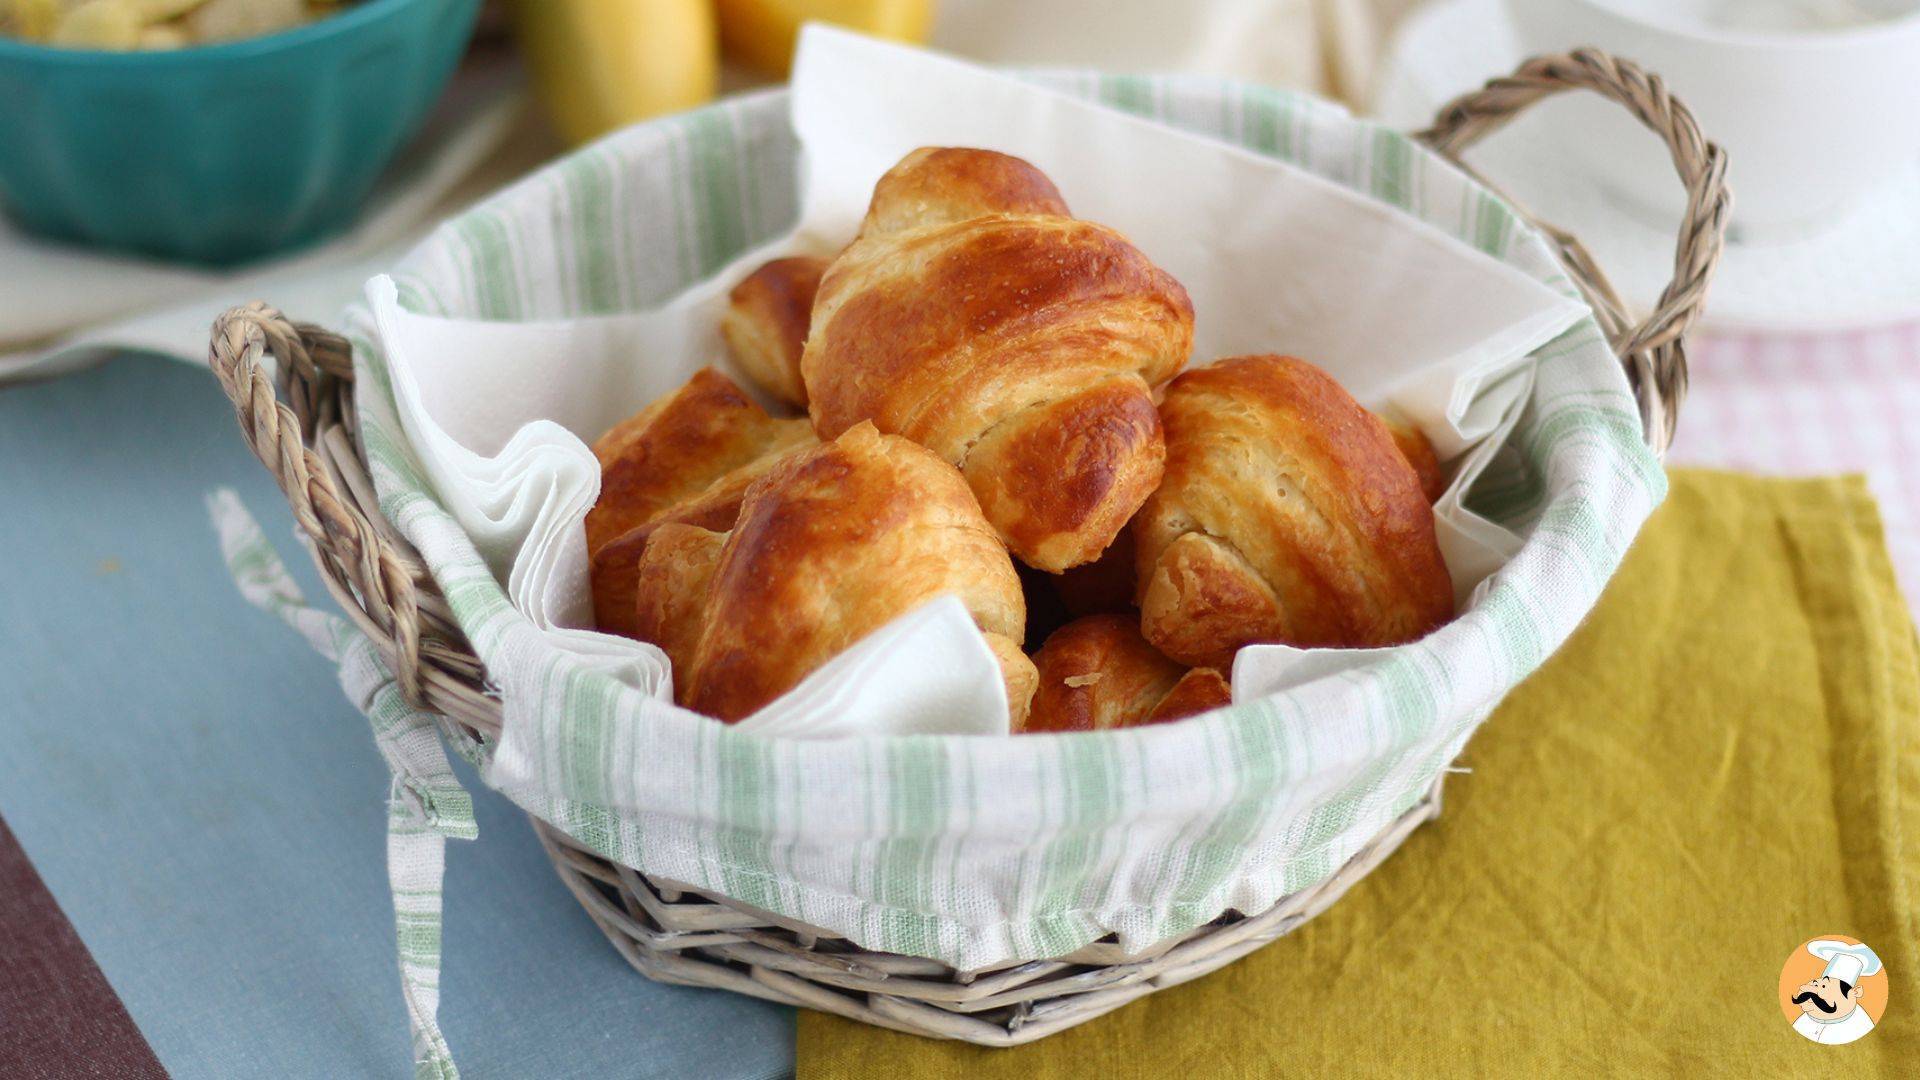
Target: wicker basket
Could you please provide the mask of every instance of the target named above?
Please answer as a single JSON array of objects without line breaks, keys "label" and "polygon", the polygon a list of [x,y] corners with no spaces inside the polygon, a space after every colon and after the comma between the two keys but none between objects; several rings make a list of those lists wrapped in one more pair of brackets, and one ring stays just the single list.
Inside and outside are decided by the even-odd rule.
[{"label": "wicker basket", "polygon": [[[644,975],[664,982],[717,987],[918,1034],[999,1046],[1029,1042],[1223,966],[1298,926],[1333,903],[1440,808],[1439,784],[1327,880],[1257,913],[1232,913],[1140,954],[1126,955],[1109,939],[1057,958],[964,972],[925,958],[867,951],[830,933],[607,861],[536,819],[534,824],[562,879],[623,956]],[[209,362],[235,404],[245,438],[285,491],[330,593],[384,654],[410,701],[490,739],[500,732],[501,706],[420,557],[381,515],[366,470],[351,391],[352,365],[345,340],[316,326],[293,323],[263,304],[228,311],[214,326]],[[1528,60],[1516,73],[1451,102],[1419,140],[1450,160],[1533,102],[1568,89],[1589,89],[1625,106],[1666,142],[1689,197],[1671,282],[1648,318],[1636,322],[1576,239],[1536,221],[1587,298],[1625,368],[1653,450],[1665,451],[1687,383],[1683,337],[1698,315],[1719,255],[1729,207],[1724,156],[1656,77],[1592,49]]]}]

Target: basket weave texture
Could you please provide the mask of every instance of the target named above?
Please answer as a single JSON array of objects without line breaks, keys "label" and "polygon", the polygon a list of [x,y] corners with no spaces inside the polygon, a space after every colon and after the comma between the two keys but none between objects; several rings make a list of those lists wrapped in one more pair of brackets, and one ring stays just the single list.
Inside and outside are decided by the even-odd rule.
[{"label": "basket weave texture", "polygon": [[[1207,973],[1284,934],[1329,906],[1440,809],[1439,784],[1323,882],[1285,897],[1265,912],[1230,912],[1174,940],[1128,956],[1112,941],[1095,942],[1066,956],[962,972],[936,961],[863,949],[841,937],[607,860],[536,819],[535,825],[562,879],[617,948],[643,974],[662,981],[722,988],[906,1031],[991,1045],[1023,1043],[1090,1019],[1146,994]],[[422,559],[382,515],[368,474],[352,395],[353,361],[343,338],[257,303],[228,312],[215,323],[209,363],[235,404],[243,435],[286,494],[330,593],[385,657],[408,701],[486,739],[500,734],[502,706]],[[1533,102],[1564,90],[1587,89],[1625,106],[1666,142],[1689,197],[1676,251],[1674,278],[1646,318],[1635,320],[1577,239],[1537,220],[1532,223],[1554,246],[1625,368],[1652,449],[1665,451],[1686,386],[1685,334],[1699,316],[1721,249],[1731,199],[1725,185],[1726,158],[1656,77],[1593,49],[1537,58],[1449,104],[1417,139],[1472,174],[1459,155]]]}]

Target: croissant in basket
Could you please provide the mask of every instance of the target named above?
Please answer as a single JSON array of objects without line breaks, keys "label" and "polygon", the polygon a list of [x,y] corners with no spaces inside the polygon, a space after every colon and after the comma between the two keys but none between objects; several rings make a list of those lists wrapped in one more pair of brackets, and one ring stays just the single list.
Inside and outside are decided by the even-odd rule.
[{"label": "croissant in basket", "polygon": [[807,398],[801,375],[801,357],[820,280],[831,260],[816,256],[798,256],[773,260],[752,272],[733,288],[719,328],[733,358],[755,383],[786,404],[805,408]]},{"label": "croissant in basket", "polygon": [[1168,448],[1165,479],[1134,521],[1142,634],[1177,662],[1225,669],[1239,646],[1277,641],[1303,647],[1380,647],[1418,639],[1453,615],[1453,591],[1435,536],[1433,517],[1420,477],[1382,420],[1365,410],[1325,372],[1301,359],[1266,355],[1233,358],[1184,373],[1169,386],[1162,405]]},{"label": "croissant in basket", "polygon": [[677,700],[691,709],[729,721],[744,718],[793,687],[821,664],[894,619],[943,595],[956,595],[966,605],[1002,667],[1014,723],[1023,721],[1035,683],[1034,666],[1020,650],[1025,618],[1024,601],[1012,561],[984,519],[959,472],[920,446],[861,423],[828,443],[786,457],[750,486],[730,533],[671,523],[656,530],[637,563],[637,636],[660,645],[673,661]]},{"label": "croissant in basket", "polygon": [[832,438],[863,420],[913,440],[960,468],[988,520],[1017,557],[1033,567],[1054,572],[1091,561],[1106,548],[1160,480],[1166,448],[1152,394],[1184,365],[1192,344],[1193,312],[1185,290],[1116,231],[1071,217],[1050,181],[1025,161],[983,150],[923,149],[908,156],[879,182],[859,237],[831,264],[819,286],[801,365],[809,409],[820,437]]},{"label": "croissant in basket", "polygon": [[651,531],[673,520],[718,529],[731,528],[748,484],[788,451],[817,442],[806,419],[772,418],[725,376],[710,368],[699,371],[684,385],[605,433],[592,447],[602,467],[601,493],[585,519],[596,624],[605,632],[634,634],[634,587],[637,562]]},{"label": "croissant in basket", "polygon": [[1446,481],[1435,450],[1431,443],[1417,427],[1391,415],[1376,413],[1384,424],[1396,446],[1413,469],[1423,494],[1430,503],[1438,501],[1444,491]]},{"label": "croissant in basket", "polygon": [[1141,635],[1136,618],[1111,613],[1080,618],[1056,630],[1033,656],[1039,680],[1026,723],[1015,727],[1016,733],[1101,730],[1171,721],[1231,704],[1231,692],[1226,680],[1215,668],[1187,668],[1156,651]]},{"label": "croissant in basket", "polygon": [[[1056,604],[1073,616],[1136,611],[1137,561],[1132,529],[1124,529],[1096,560],[1050,576]],[[1432,444],[1417,427],[1386,414],[1377,414],[1386,425],[1398,448],[1414,469],[1424,495],[1431,502],[1439,499],[1445,487],[1445,478]]]}]

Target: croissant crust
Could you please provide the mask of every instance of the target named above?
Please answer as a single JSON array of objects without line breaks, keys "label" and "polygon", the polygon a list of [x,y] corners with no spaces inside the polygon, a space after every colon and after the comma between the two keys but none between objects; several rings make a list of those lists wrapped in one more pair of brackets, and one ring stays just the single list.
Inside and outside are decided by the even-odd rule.
[{"label": "croissant crust", "polygon": [[790,405],[805,406],[806,396],[800,373],[800,360],[810,324],[811,312],[820,281],[829,260],[811,255],[778,259],[761,266],[732,289],[721,322],[721,333],[736,363],[764,390]]},{"label": "croissant crust", "polygon": [[585,518],[596,626],[607,632],[633,635],[635,566],[653,528],[670,520],[720,530],[730,528],[748,484],[784,452],[816,441],[805,419],[774,419],[724,375],[708,367],[696,373],[686,384],[611,429],[592,447],[602,467],[601,492]]},{"label": "croissant crust", "polygon": [[992,151],[971,148],[925,147],[908,154],[878,181],[860,232],[863,236],[968,219],[995,213],[1069,216],[1068,206],[1051,180],[1037,168],[1020,158]]},{"label": "croissant crust", "polygon": [[1183,663],[1226,669],[1236,648],[1254,642],[1337,647],[1383,646],[1417,639],[1453,615],[1453,589],[1435,538],[1433,516],[1419,478],[1382,421],[1357,404],[1331,377],[1304,360],[1248,355],[1184,373],[1170,385],[1161,407],[1169,447],[1164,481],[1134,520],[1142,632],[1157,648]]},{"label": "croissant crust", "polygon": [[1129,616],[1113,614],[1083,617],[1056,630],[1033,656],[1039,682],[1024,732],[1101,730],[1160,722],[1184,717],[1230,704],[1231,696],[1225,680],[1213,669],[1189,668],[1162,655],[1142,637],[1136,620]]},{"label": "croissant crust", "polygon": [[[697,612],[698,631],[684,668],[682,704],[725,720],[742,719],[793,687],[818,666],[897,617],[943,595],[959,596],[985,635],[1007,677],[1010,709],[1023,718],[1032,688],[1031,666],[1017,648],[1024,630],[1025,602],[1007,552],[987,527],[962,478],[948,465],[907,439],[882,435],[870,425],[859,425],[830,443],[788,456],[749,488],[735,525],[719,551]],[[654,536],[641,561],[640,578],[679,588],[701,576],[683,568],[649,578],[651,562],[685,557],[691,537]],[[642,593],[639,604],[667,612],[671,605]],[[662,625],[687,619],[685,611],[670,611]],[[686,632],[678,628],[664,637],[686,641]]]},{"label": "croissant crust", "polygon": [[[951,202],[927,194],[941,179],[934,166],[944,161],[951,175],[976,151],[944,151],[911,167],[914,199],[887,198],[891,180],[882,180],[866,232],[831,265],[820,285],[801,368],[814,424],[826,439],[863,420],[924,445],[963,471],[996,531],[1028,565],[1055,572],[1096,559],[1159,480],[1165,451],[1152,393],[1185,363],[1192,341],[1192,307],[1184,289],[1116,231],[1057,213],[1004,212],[954,219],[982,201],[963,180]],[[1019,202],[1023,212],[1048,200]]]}]

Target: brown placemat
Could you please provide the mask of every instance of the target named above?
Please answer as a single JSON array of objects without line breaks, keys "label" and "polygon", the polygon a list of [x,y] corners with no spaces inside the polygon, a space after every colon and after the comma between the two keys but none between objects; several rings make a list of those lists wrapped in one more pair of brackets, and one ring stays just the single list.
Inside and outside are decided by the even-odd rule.
[{"label": "brown placemat", "polygon": [[0,1072],[13,1080],[65,1080],[82,1077],[142,1080],[168,1075],[4,820],[0,820]]}]

